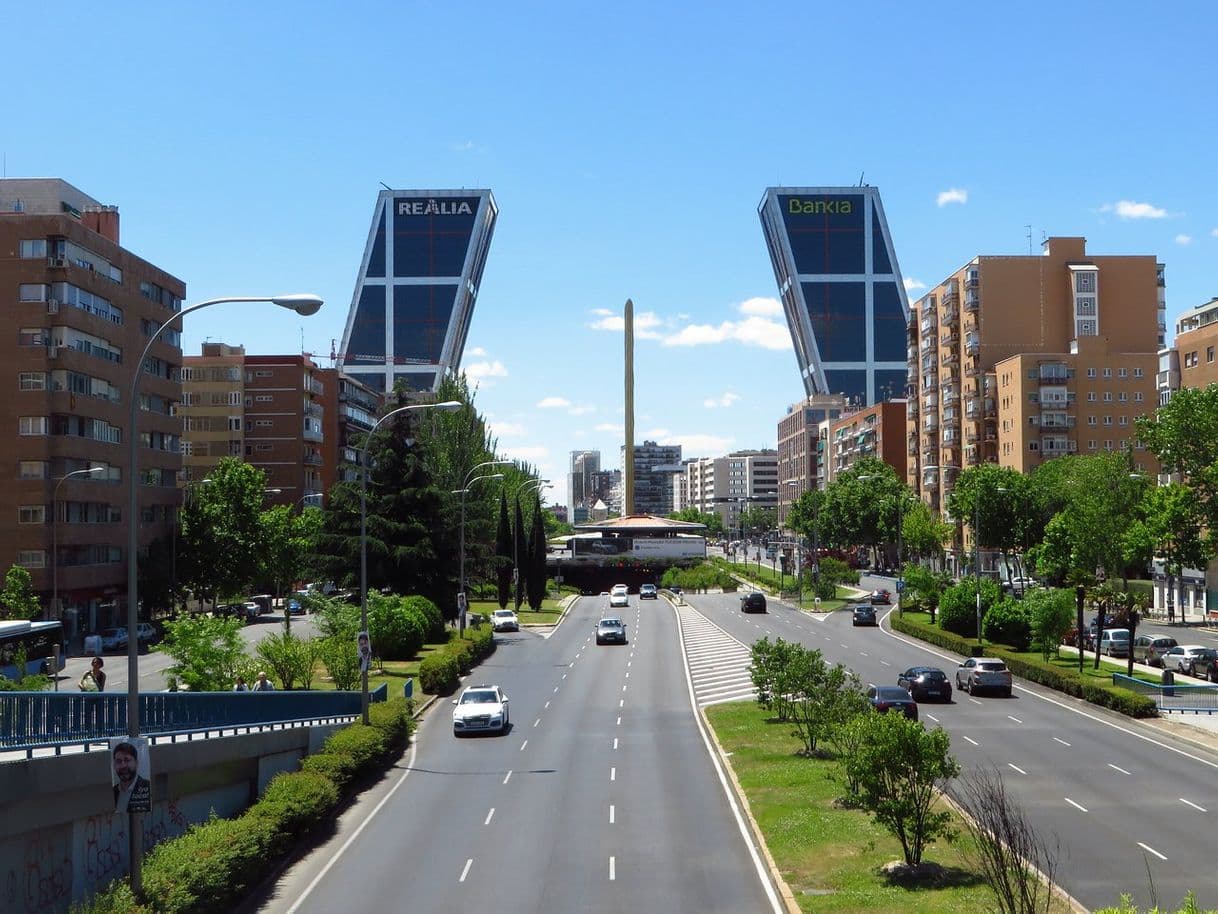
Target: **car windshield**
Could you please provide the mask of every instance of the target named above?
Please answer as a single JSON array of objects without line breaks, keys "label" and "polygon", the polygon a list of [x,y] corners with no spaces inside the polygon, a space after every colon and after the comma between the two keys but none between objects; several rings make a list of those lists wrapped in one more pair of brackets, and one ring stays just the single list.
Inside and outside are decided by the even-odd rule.
[{"label": "car windshield", "polygon": [[1006,670],[1004,662],[1000,661],[982,661],[977,663],[977,668],[980,670],[992,672],[998,672]]},{"label": "car windshield", "polygon": [[881,687],[876,689],[876,697],[887,700],[907,700],[909,696],[907,692],[902,688],[898,687]]},{"label": "car windshield", "polygon": [[497,703],[498,699],[495,691],[485,690],[466,692],[462,697],[461,704],[486,703]]},{"label": "car windshield", "polygon": [[918,672],[917,676],[924,679],[939,680],[945,679],[946,675],[941,671],[936,669],[934,670],[923,670]]},{"label": "car windshield", "polygon": [[493,613],[497,617],[504,618],[513,616],[514,612],[510,610],[498,610]]},{"label": "car windshield", "polygon": [[619,626],[622,624],[620,620],[615,618],[608,618],[600,620],[600,625],[603,627],[614,627]]}]

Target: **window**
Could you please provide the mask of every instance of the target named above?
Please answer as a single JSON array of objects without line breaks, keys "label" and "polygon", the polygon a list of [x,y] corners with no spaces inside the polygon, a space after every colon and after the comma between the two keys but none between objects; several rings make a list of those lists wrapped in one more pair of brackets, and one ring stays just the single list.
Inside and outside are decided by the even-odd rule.
[{"label": "window", "polygon": [[1119,426],[1128,426],[1129,422],[1128,421],[1128,416],[1123,415],[1119,417]]},{"label": "window", "polygon": [[268,369],[264,369],[260,370],[255,370],[255,377],[262,378],[267,378],[272,377],[272,371]]},{"label": "window", "polygon": [[1104,445],[1104,449],[1107,451],[1113,451],[1113,442],[1110,440],[1105,440]]},{"label": "window", "polygon": [[185,439],[182,439],[179,444],[180,452],[183,457],[193,456],[193,442]]},{"label": "window", "polygon": [[1139,368],[1134,368],[1133,378],[1138,379],[1143,378],[1144,374],[1143,373],[1143,369]]},{"label": "window", "polygon": [[46,332],[43,328],[19,328],[18,342],[20,346],[46,346],[49,340]]},{"label": "window", "polygon": [[1097,426],[1097,417],[1093,416],[1089,416],[1087,419],[1087,426]]},{"label": "window", "polygon": [[255,397],[255,401],[260,403],[265,402],[273,402],[273,396],[269,395],[259,395]]},{"label": "window", "polygon": [[1215,346],[1209,346],[1206,351],[1207,363],[1213,363],[1215,360]]},{"label": "window", "polygon": [[44,436],[48,434],[48,418],[44,416],[38,416],[34,417],[19,417],[19,435],[24,436]]},{"label": "window", "polygon": [[239,416],[230,416],[228,419],[228,431],[241,431],[242,425],[242,418]]},{"label": "window", "polygon": [[1142,392],[1135,392],[1134,399],[1135,402],[1143,402],[1144,396]]},{"label": "window", "polygon": [[47,243],[46,239],[38,239],[24,240],[20,240],[20,257],[24,259],[31,259],[47,257]]},{"label": "window", "polygon": [[1113,423],[1112,416],[1103,416],[1103,424],[1106,426],[1112,426]]},{"label": "window", "polygon": [[254,422],[255,427],[262,428],[268,428],[273,426],[273,420],[267,419],[259,419]]},{"label": "window", "polygon": [[1118,395],[1118,400],[1121,402],[1128,402],[1128,393],[1122,390]]},{"label": "window", "polygon": [[1098,442],[1094,439],[1090,439],[1088,443],[1088,450],[1097,450],[1098,446]]},{"label": "window", "polygon": [[19,372],[19,390],[46,390],[46,372]]},{"label": "window", "polygon": [[1039,443],[1035,441],[1030,441],[1028,445],[1029,451],[1034,452],[1039,451]]},{"label": "window", "polygon": [[1108,379],[1112,377],[1112,369],[1109,367],[1105,367],[1103,370],[1103,378]]},{"label": "window", "polygon": [[18,523],[23,524],[45,524],[46,520],[46,509],[44,505],[27,505],[18,507]]},{"label": "window", "polygon": [[48,465],[46,461],[33,460],[27,461],[24,460],[19,462],[19,478],[24,479],[47,479]]},{"label": "window", "polygon": [[22,550],[17,552],[17,564],[26,568],[44,568],[46,556],[45,550]]},{"label": "window", "polygon": [[1112,396],[1112,392],[1106,391],[1103,395],[1103,402],[1112,402],[1113,397]]},{"label": "window", "polygon": [[1086,371],[1086,377],[1090,379],[1096,378],[1097,374],[1097,370],[1093,367],[1089,367]]},{"label": "window", "polygon": [[1097,396],[1096,392],[1089,392],[1087,395],[1088,402],[1097,402]]}]

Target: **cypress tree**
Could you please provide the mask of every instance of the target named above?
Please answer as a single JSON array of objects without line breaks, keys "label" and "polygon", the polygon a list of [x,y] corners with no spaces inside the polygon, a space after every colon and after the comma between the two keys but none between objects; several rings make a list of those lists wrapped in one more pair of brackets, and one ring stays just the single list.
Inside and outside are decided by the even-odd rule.
[{"label": "cypress tree", "polygon": [[498,527],[496,541],[496,574],[498,603],[501,609],[506,608],[511,597],[512,571],[512,538],[506,502],[506,494],[501,491]]},{"label": "cypress tree", "polygon": [[528,580],[528,601],[531,609],[537,611],[541,609],[546,589],[546,540],[539,496],[535,503],[530,541],[529,575]]},{"label": "cypress tree", "polygon": [[523,521],[519,497],[517,493],[515,508],[515,552],[514,559],[517,575],[514,599],[515,607],[518,611],[525,598],[525,590],[528,574],[528,538],[527,533],[523,528]]}]

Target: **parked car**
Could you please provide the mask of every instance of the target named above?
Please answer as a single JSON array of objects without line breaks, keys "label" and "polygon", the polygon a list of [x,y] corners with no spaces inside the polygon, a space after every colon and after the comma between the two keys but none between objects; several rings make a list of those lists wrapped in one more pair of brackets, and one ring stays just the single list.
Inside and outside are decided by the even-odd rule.
[{"label": "parked car", "polygon": [[912,667],[901,673],[897,680],[897,685],[909,691],[914,700],[927,700],[932,698],[947,702],[951,702],[952,688],[946,673],[939,668],[919,666]]},{"label": "parked car", "polygon": [[869,602],[873,605],[891,605],[891,593],[886,589],[878,589],[871,592]]},{"label": "parked car", "polygon": [[852,626],[858,626],[862,625],[869,626],[874,626],[878,624],[876,610],[871,604],[860,604],[853,607]]},{"label": "parked car", "polygon": [[519,632],[519,620],[517,615],[513,610],[507,609],[499,609],[494,611],[491,618],[492,628],[494,632],[508,631]]},{"label": "parked car", "polygon": [[607,616],[600,620],[595,627],[595,637],[597,645],[612,643],[627,644],[626,625],[619,617]]},{"label": "parked car", "polygon": [[1130,631],[1125,628],[1105,629],[1102,633],[1099,644],[1099,652],[1111,657],[1128,657],[1130,648]]},{"label": "parked car", "polygon": [[991,689],[997,691],[1005,697],[1010,697],[1012,690],[1012,676],[1002,660],[991,658],[974,658],[966,659],[957,669],[955,675],[956,687],[973,695],[979,690]]},{"label": "parked car", "polygon": [[887,712],[892,709],[901,712],[908,718],[914,720],[918,720],[918,707],[910,693],[903,688],[896,686],[870,686],[867,691],[867,698],[873,709],[880,712]]},{"label": "parked car", "polygon": [[259,614],[268,614],[272,611],[274,598],[269,594],[252,595],[248,599],[258,605],[259,609]]},{"label": "parked car", "polygon": [[755,591],[743,593],[740,597],[740,606],[742,611],[746,613],[767,613],[766,597],[761,592]]},{"label": "parked car", "polygon": [[137,624],[137,642],[148,643],[155,639],[157,635],[155,627],[151,623],[145,622],[141,622]]},{"label": "parked car", "polygon": [[1175,638],[1168,636],[1141,634],[1134,639],[1132,647],[1134,660],[1152,666],[1163,666],[1163,657],[1171,648],[1176,647],[1178,643]]},{"label": "parked car", "polygon": [[110,628],[104,629],[101,633],[101,645],[103,650],[120,650],[125,649],[128,645],[128,636],[126,628],[121,627],[119,628]]},{"label": "parked car", "polygon": [[642,584],[639,589],[639,596],[640,600],[645,599],[658,599],[658,591],[656,585],[652,584]]},{"label": "parked car", "polygon": [[506,732],[510,724],[508,698],[498,685],[480,685],[467,687],[458,699],[454,699],[453,725],[454,735],[458,737],[467,733],[493,731]]},{"label": "parked car", "polygon": [[293,597],[288,599],[286,603],[287,612],[292,615],[303,615],[307,613],[303,603],[299,600]]},{"label": "parked car", "polygon": [[247,622],[256,621],[261,612],[259,604],[251,600],[243,603],[242,607],[243,617]]},{"label": "parked car", "polygon": [[1200,645],[1180,645],[1170,648],[1163,658],[1164,668],[1200,678],[1212,679],[1215,673],[1213,668],[1218,665],[1218,655],[1213,649]]}]

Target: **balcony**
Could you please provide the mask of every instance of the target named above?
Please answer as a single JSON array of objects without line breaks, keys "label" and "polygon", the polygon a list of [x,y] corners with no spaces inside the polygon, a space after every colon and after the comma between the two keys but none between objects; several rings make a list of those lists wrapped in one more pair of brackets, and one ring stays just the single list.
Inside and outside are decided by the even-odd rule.
[{"label": "balcony", "polygon": [[929,411],[923,420],[923,428],[928,431],[931,431],[938,428],[939,422],[939,418],[937,414]]},{"label": "balcony", "polygon": [[965,337],[965,347],[968,353],[975,354],[979,351],[979,335],[975,333],[967,333]]},{"label": "balcony", "polygon": [[968,360],[965,367],[965,375],[968,377],[976,377],[980,371],[979,363],[977,359],[973,358]]},{"label": "balcony", "polygon": [[321,455],[314,451],[308,451],[302,456],[302,461],[305,465],[314,466],[321,466],[323,462]]},{"label": "balcony", "polygon": [[320,443],[324,442],[324,434],[320,431],[315,431],[307,427],[302,430],[302,440]]},{"label": "balcony", "polygon": [[954,279],[948,281],[945,285],[945,289],[942,295],[942,303],[945,307],[953,303],[957,300],[957,284]]},{"label": "balcony", "polygon": [[928,373],[922,376],[922,388],[923,392],[927,392],[936,391],[938,384],[937,374],[933,373]]},{"label": "balcony", "polygon": [[922,404],[925,409],[930,410],[936,409],[938,405],[938,395],[933,393],[925,396],[922,400]]},{"label": "balcony", "polygon": [[957,328],[953,326],[945,329],[944,333],[940,335],[939,340],[940,346],[955,346],[959,341],[959,333]]},{"label": "balcony", "polygon": [[958,319],[960,312],[956,306],[948,305],[939,316],[942,323],[953,323]]},{"label": "balcony", "polygon": [[965,311],[972,312],[976,312],[979,308],[979,295],[975,289],[970,289],[966,291],[963,304]]},{"label": "balcony", "polygon": [[932,296],[926,299],[922,304],[920,311],[922,317],[926,317],[934,315],[936,308],[936,299]]},{"label": "balcony", "polygon": [[937,322],[934,316],[923,319],[920,323],[920,330],[922,334],[930,334],[937,326]]}]

